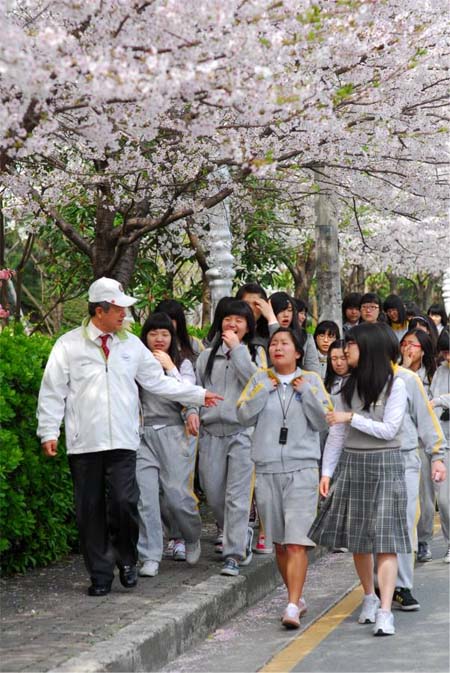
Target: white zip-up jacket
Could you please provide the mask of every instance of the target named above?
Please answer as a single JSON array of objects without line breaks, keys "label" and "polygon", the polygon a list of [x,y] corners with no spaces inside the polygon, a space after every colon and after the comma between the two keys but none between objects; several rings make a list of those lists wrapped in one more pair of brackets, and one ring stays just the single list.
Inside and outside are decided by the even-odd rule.
[{"label": "white zip-up jacket", "polygon": [[205,390],[193,384],[183,383],[165,375],[162,367],[137,336],[124,331],[117,332],[109,342],[110,353],[107,361],[100,346],[95,339],[96,335],[88,323],[67,333],[57,340],[50,354],[41,385],[37,409],[38,425],[37,435],[43,442],[59,438],[61,423],[64,417],[67,453],[74,454],[119,449],[137,450],[139,443],[139,397],[138,384],[150,392],[186,405],[200,405],[204,404]]}]

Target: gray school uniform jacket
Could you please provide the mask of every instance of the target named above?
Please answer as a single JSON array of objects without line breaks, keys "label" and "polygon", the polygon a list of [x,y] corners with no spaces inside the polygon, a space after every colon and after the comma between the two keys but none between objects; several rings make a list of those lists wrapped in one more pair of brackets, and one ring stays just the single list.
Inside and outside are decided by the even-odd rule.
[{"label": "gray school uniform jacket", "polygon": [[[289,472],[308,467],[317,467],[320,456],[319,432],[327,429],[326,412],[332,408],[331,400],[323,385],[319,375],[315,372],[308,372],[298,368],[292,375],[292,380],[302,375],[306,382],[301,392],[296,392],[290,383],[284,387],[280,382],[275,390],[273,380],[279,381],[274,368],[263,371],[258,371],[249,381],[238,402],[237,417],[242,424],[248,426],[255,425],[252,441],[251,457],[255,463],[256,473],[280,473]],[[288,430],[286,443],[280,444],[280,430],[283,425],[282,403],[285,410],[285,426]]]},{"label": "gray school uniform jacket", "polygon": [[401,451],[409,451],[417,448],[420,444],[428,454],[432,455],[432,460],[443,459],[447,444],[437,417],[430,404],[422,382],[416,374],[409,369],[396,365],[394,369],[395,376],[404,380],[407,396],[407,405],[402,427],[401,446]]},{"label": "gray school uniform jacket", "polygon": [[[200,411],[201,426],[211,435],[222,437],[232,435],[244,430],[237,416],[237,402],[250,377],[257,371],[258,367],[267,367],[267,361],[263,347],[257,347],[256,363],[252,360],[250,352],[247,346],[242,343],[231,350],[225,349],[222,344],[217,351],[211,376],[211,380],[208,379],[208,389],[223,396],[224,400],[219,402],[215,407],[208,408],[202,407]],[[197,381],[206,380],[205,373],[207,362],[212,348],[208,348],[199,355],[196,365],[196,375]],[[193,413],[199,413],[198,407],[190,407],[187,412],[187,417]]]},{"label": "gray school uniform jacket", "polygon": [[440,423],[448,442],[450,437],[449,419],[450,399],[450,367],[448,362],[443,362],[437,369],[433,377],[430,389],[430,393],[433,401],[436,414],[440,420]]}]

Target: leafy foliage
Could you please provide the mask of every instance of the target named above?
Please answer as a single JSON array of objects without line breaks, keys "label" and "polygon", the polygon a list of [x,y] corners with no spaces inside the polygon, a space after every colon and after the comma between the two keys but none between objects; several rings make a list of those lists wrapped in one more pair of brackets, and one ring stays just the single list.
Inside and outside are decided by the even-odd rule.
[{"label": "leafy foliage", "polygon": [[52,345],[52,340],[41,335],[26,336],[19,325],[12,329],[4,329],[0,334],[0,381],[1,391],[0,414],[0,440],[2,447],[0,458],[0,522],[1,530],[0,549],[2,557],[2,574],[24,571],[28,567],[46,564],[59,558],[73,547],[77,537],[73,511],[72,488],[66,454],[62,450],[54,460],[46,459],[41,452],[39,442],[36,436],[36,409],[37,397],[44,366]]}]

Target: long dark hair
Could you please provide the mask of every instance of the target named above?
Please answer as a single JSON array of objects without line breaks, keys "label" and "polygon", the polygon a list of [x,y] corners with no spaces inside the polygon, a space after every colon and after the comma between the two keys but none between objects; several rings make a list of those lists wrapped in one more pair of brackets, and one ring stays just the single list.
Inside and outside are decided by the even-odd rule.
[{"label": "long dark hair", "polygon": [[400,348],[400,344],[398,339],[394,331],[388,323],[380,322],[375,324],[380,331],[380,334],[384,341],[387,352],[390,359],[393,363],[398,363],[400,359],[401,355]]},{"label": "long dark hair", "polygon": [[212,346],[215,338],[218,334],[219,341],[220,343],[220,338],[222,321],[225,316],[227,308],[230,302],[234,301],[233,297],[226,296],[221,298],[218,302],[216,306],[212,323],[204,341],[205,345],[208,347]]},{"label": "long dark hair", "polygon": [[331,355],[333,350],[344,349],[346,343],[345,339],[338,338],[330,344],[329,349],[327,355],[327,364],[325,376],[324,381],[324,386],[329,393],[336,379],[337,375],[333,369],[331,361]]},{"label": "long dark hair", "polygon": [[431,336],[423,330],[419,328],[408,330],[403,336],[400,342],[400,347],[404,340],[409,336],[415,336],[419,342],[423,353],[422,360],[422,365],[425,369],[428,382],[430,385],[436,369],[436,351]]},{"label": "long dark hair", "polygon": [[[293,312],[292,322],[289,327],[297,336],[298,340],[301,345],[301,350],[304,355],[306,341],[308,336],[306,329],[301,326],[299,322],[297,308],[295,300],[286,293],[287,292],[276,292],[271,295],[270,300],[273,310],[276,316],[290,305],[291,305]],[[302,357],[302,363],[303,361],[303,355]]]},{"label": "long dark hair", "polygon": [[398,314],[398,320],[395,322],[398,324],[402,324],[407,321],[406,308],[402,299],[398,295],[392,294],[386,297],[383,304],[383,310],[386,314],[387,323],[391,325],[393,321],[389,317],[387,313],[388,309],[396,309]]},{"label": "long dark hair", "polygon": [[220,325],[217,326],[217,331],[211,347],[211,351],[209,355],[205,370],[205,380],[211,381],[211,377],[215,358],[218,350],[222,343],[222,339],[220,338],[223,319],[231,315],[236,315],[244,317],[246,319],[248,330],[243,339],[243,343],[247,344],[253,361],[256,357],[257,349],[251,342],[255,334],[255,322],[253,313],[250,306],[245,301],[239,300],[231,299],[224,303],[220,313]]},{"label": "long dark hair", "polygon": [[445,308],[442,304],[432,304],[428,309],[427,314],[428,316],[437,315],[441,316],[441,323],[443,327],[446,327],[448,323],[448,319]]},{"label": "long dark hair", "polygon": [[171,341],[168,354],[178,369],[185,358],[184,358],[178,346],[177,337],[171,318],[166,313],[158,312],[149,316],[142,327],[140,338],[144,345],[148,348],[147,340],[147,336],[150,331],[160,329],[165,329],[169,331],[171,335]]},{"label": "long dark hair", "polygon": [[166,313],[170,318],[176,322],[176,334],[180,350],[184,359],[188,359],[195,363],[196,356],[192,348],[190,338],[187,329],[186,316],[185,318],[184,308],[181,303],[173,299],[168,299],[166,300],[162,300],[156,307],[153,313]]},{"label": "long dark hair", "polygon": [[353,395],[356,391],[363,403],[363,409],[367,411],[377,402],[383,391],[389,396],[393,382],[393,373],[392,364],[384,340],[380,338],[380,331],[376,324],[363,322],[350,330],[346,336],[346,342],[352,341],[356,343],[359,349],[359,358],[358,365],[351,372],[341,391],[343,398],[347,405],[351,407]]},{"label": "long dark hair", "polygon": [[[249,282],[239,288],[236,294],[236,300],[243,300],[244,296],[249,293],[253,294],[257,294],[263,299],[267,301],[268,297],[263,287],[258,282]],[[265,339],[269,337],[269,333],[267,320],[262,314],[256,322],[255,331],[256,335]]]}]

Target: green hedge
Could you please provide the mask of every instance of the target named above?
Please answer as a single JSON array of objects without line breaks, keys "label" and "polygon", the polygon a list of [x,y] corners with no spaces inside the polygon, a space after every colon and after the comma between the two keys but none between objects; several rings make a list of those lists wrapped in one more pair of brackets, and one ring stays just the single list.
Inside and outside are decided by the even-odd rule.
[{"label": "green hedge", "polygon": [[49,564],[74,548],[77,538],[73,506],[72,484],[64,447],[64,437],[60,437],[60,449],[57,457],[50,459],[43,456],[36,432],[36,404],[43,371],[53,342],[50,338],[38,334],[31,336],[25,335],[21,326],[3,329],[0,334],[0,532],[1,571],[4,575],[23,571],[30,567]]}]

